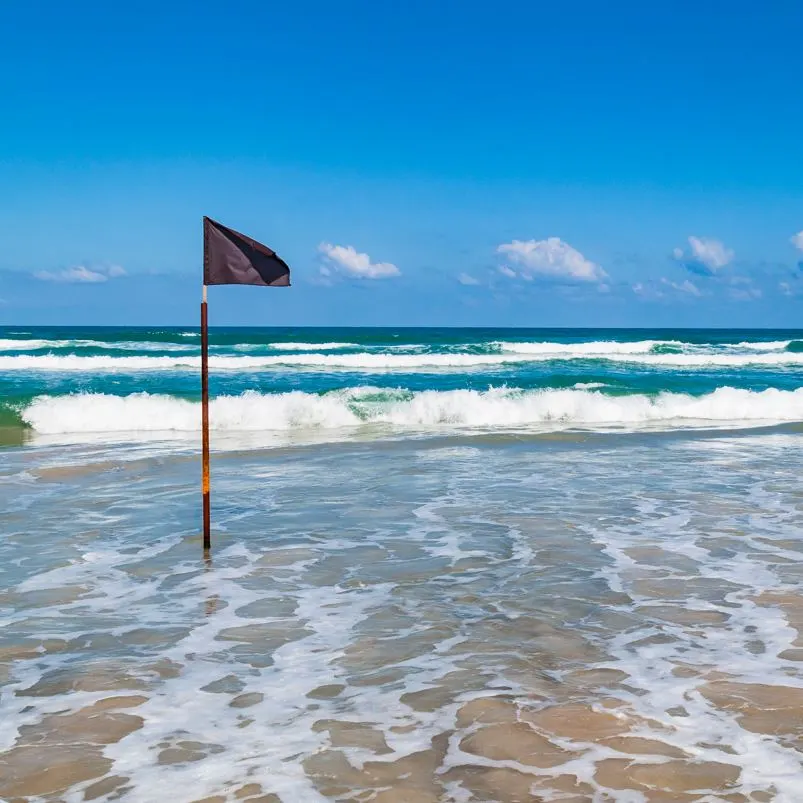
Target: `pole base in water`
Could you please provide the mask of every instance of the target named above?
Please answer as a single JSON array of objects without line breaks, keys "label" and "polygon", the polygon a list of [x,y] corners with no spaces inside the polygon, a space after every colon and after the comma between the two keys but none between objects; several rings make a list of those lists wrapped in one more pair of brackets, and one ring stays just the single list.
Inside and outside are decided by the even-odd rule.
[{"label": "pole base in water", "polygon": [[210,495],[208,491],[203,493],[203,548],[205,553],[211,549],[211,512]]}]

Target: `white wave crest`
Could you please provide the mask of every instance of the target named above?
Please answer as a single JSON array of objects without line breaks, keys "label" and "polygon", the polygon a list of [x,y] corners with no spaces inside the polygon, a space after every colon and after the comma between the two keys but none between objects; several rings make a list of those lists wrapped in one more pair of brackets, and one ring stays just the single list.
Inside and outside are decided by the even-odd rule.
[{"label": "white wave crest", "polygon": [[81,340],[7,339],[0,339],[0,351],[28,351],[48,349],[91,348],[110,350],[139,351],[194,351],[198,348],[192,345],[167,342],[149,341],[116,341]]},{"label": "white wave crest", "polygon": [[645,340],[631,342],[609,341],[599,341],[567,344],[547,341],[541,342],[498,342],[491,344],[503,352],[545,355],[571,355],[604,358],[610,358],[614,355],[649,354],[660,347],[670,347],[692,355],[704,355],[731,354],[736,350],[749,353],[764,352],[783,352],[790,344],[791,340],[773,341],[744,341],[736,343],[693,343],[675,340]]},{"label": "white wave crest", "polygon": [[190,344],[154,341],[123,341],[115,342],[93,341],[77,341],[73,344],[78,347],[89,347],[110,350],[139,351],[165,351],[198,352],[198,346]]},{"label": "white wave crest", "polygon": [[[297,367],[382,371],[387,370],[414,370],[420,368],[460,368],[516,362],[530,362],[534,358],[518,355],[423,354],[418,355],[357,353],[353,354],[298,354],[251,356],[212,355],[209,359],[210,367],[225,370],[258,370],[284,366]],[[149,371],[190,369],[199,370],[200,356],[91,356],[46,354],[48,355],[26,355],[0,356],[0,370],[79,371],[89,372],[114,370],[131,371]]]},{"label": "white wave crest", "polygon": [[[263,431],[357,427],[368,424],[385,424],[405,429],[435,427],[475,427],[496,428],[550,425],[589,427],[634,426],[660,424],[673,428],[708,422],[735,424],[803,421],[803,388],[793,391],[770,389],[759,392],[723,387],[701,397],[666,392],[652,398],[644,395],[612,396],[589,390],[541,390],[527,391],[511,389],[432,391],[391,391],[374,388],[357,388],[316,395],[298,391],[278,394],[261,394],[251,390],[237,396],[222,396],[211,401],[210,418],[212,428],[219,431]],[[175,431],[192,433],[200,428],[200,403],[168,396],[140,393],[122,397],[105,394],[81,394],[37,397],[22,413],[23,420],[40,433],[141,432]]]},{"label": "white wave crest", "polygon": [[657,345],[683,347],[683,343],[679,341],[666,341],[646,340],[633,342],[601,341],[568,344],[555,342],[498,342],[494,344],[498,347],[500,351],[519,354],[553,355],[604,356],[618,354],[641,354],[648,353]]},{"label": "white wave crest", "polygon": [[[295,342],[277,342],[268,344],[269,348],[279,351],[323,351],[354,348],[358,347],[358,344],[343,342],[327,342],[317,343]],[[264,348],[260,345],[242,344],[241,348],[249,347],[252,348]]]},{"label": "white wave crest", "polygon": [[[537,354],[390,354],[361,352],[353,354],[301,354],[240,356],[214,355],[209,358],[212,369],[250,371],[267,370],[278,367],[300,368],[341,369],[368,372],[466,369],[496,365],[586,359],[598,359],[622,363],[667,367],[728,367],[763,366],[767,367],[803,365],[803,353],[779,352],[748,354],[721,353],[717,354],[700,354],[678,353],[673,354],[631,353],[583,354],[568,352]],[[88,372],[118,370],[123,372],[199,369],[200,357],[193,355],[179,356],[46,355],[0,355],[0,371],[79,371]]]},{"label": "white wave crest", "polygon": [[[6,339],[0,338],[0,351],[24,351],[48,349],[91,348],[110,350],[143,351],[195,351],[199,347],[195,345],[165,341],[108,341],[84,339]],[[277,351],[328,351],[351,348],[357,348],[359,344],[340,342],[323,342],[319,343],[305,342],[277,342],[267,344],[245,343],[233,345],[233,349],[239,351],[259,350],[267,348]],[[197,333],[178,333],[182,337],[195,337]]]},{"label": "white wave crest", "polygon": [[50,347],[59,347],[71,341],[57,341],[37,339],[0,339],[0,351],[10,351],[37,350]]},{"label": "white wave crest", "polygon": [[781,341],[746,341],[737,343],[733,347],[747,350],[758,351],[783,351],[789,346],[792,341],[787,340]]}]

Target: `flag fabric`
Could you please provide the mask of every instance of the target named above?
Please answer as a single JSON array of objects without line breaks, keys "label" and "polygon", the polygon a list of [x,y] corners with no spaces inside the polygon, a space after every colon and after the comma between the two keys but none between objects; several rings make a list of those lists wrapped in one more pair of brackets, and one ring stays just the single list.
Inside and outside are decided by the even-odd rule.
[{"label": "flag fabric", "polygon": [[270,248],[246,236],[224,226],[204,216],[204,285],[236,284],[264,286],[290,286],[290,270],[287,264]]}]

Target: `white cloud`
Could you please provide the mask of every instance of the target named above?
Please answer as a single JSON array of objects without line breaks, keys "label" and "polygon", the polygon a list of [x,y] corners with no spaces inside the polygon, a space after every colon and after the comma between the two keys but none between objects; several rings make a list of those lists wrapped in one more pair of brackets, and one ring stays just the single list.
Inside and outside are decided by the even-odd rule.
[{"label": "white cloud", "polygon": [[650,281],[645,284],[641,282],[634,283],[631,288],[633,293],[646,299],[657,299],[664,298],[665,294],[654,282]]},{"label": "white cloud", "polygon": [[93,283],[106,282],[109,278],[106,274],[93,270],[91,270],[84,266],[77,266],[57,271],[38,271],[33,274],[35,278],[46,281],[65,283]]},{"label": "white cloud", "polygon": [[34,277],[40,280],[61,283],[100,283],[127,275],[125,269],[117,265],[112,265],[108,267],[96,267],[90,268],[80,265],[56,271],[37,271],[33,273]]},{"label": "white cloud", "polygon": [[673,256],[675,260],[681,262],[689,271],[703,275],[711,275],[730,264],[736,254],[730,249],[726,248],[720,240],[688,236],[689,250],[678,248],[673,249]]},{"label": "white cloud", "polygon": [[497,252],[506,255],[511,264],[500,267],[500,272],[508,276],[517,276],[524,279],[531,280],[538,276],[567,279],[581,281],[599,282],[607,277],[605,271],[598,265],[585,258],[581,253],[557,237],[551,237],[544,240],[515,241],[497,246]]},{"label": "white cloud", "polygon": [[478,279],[468,274],[464,273],[460,273],[457,279],[460,284],[468,286],[474,286],[482,284]]},{"label": "white cloud", "polygon": [[688,280],[684,280],[683,282],[679,283],[674,282],[666,278],[662,278],[661,281],[664,284],[681,293],[699,297],[702,294],[698,287]]},{"label": "white cloud", "polygon": [[750,277],[742,276],[735,276],[730,279],[730,287],[727,294],[734,300],[738,300],[749,301],[763,297],[763,291],[754,285],[753,281]]},{"label": "white cloud", "polygon": [[690,236],[688,239],[694,257],[703,264],[714,270],[724,267],[731,262],[734,256],[734,252],[726,248],[722,242],[716,240],[700,238]]},{"label": "white cloud", "polygon": [[[400,275],[401,271],[393,263],[372,262],[368,254],[357,252],[353,246],[343,246],[321,243],[318,249],[335,269],[350,276],[359,278],[372,279],[388,278]],[[321,270],[322,275],[328,276],[332,273],[325,265]]]},{"label": "white cloud", "polygon": [[794,235],[790,239],[791,243],[799,250],[803,251],[803,230]]},{"label": "white cloud", "polygon": [[678,294],[696,297],[703,295],[698,287],[688,279],[681,282],[676,282],[662,276],[659,280],[650,280],[634,283],[631,287],[633,293],[646,299],[665,299],[676,298]]},{"label": "white cloud", "polygon": [[793,296],[794,294],[790,284],[787,282],[780,282],[778,286],[781,292],[785,296]]}]

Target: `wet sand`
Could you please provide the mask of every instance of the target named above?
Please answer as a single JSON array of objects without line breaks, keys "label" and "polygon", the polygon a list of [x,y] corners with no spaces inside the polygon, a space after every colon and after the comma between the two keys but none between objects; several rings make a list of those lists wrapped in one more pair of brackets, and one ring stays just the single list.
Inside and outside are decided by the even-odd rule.
[{"label": "wet sand", "polygon": [[404,803],[495,801],[793,802],[803,799],[803,496],[799,488],[801,460],[797,435],[763,435],[752,438],[642,439],[619,445],[526,444],[412,443],[382,450],[363,444],[284,453],[272,461],[245,453],[216,462],[216,547],[210,567],[199,561],[194,464],[167,454],[119,462],[95,453],[17,452],[0,485],[6,520],[0,552],[4,573],[0,604],[0,795],[4,800],[365,801]]}]

